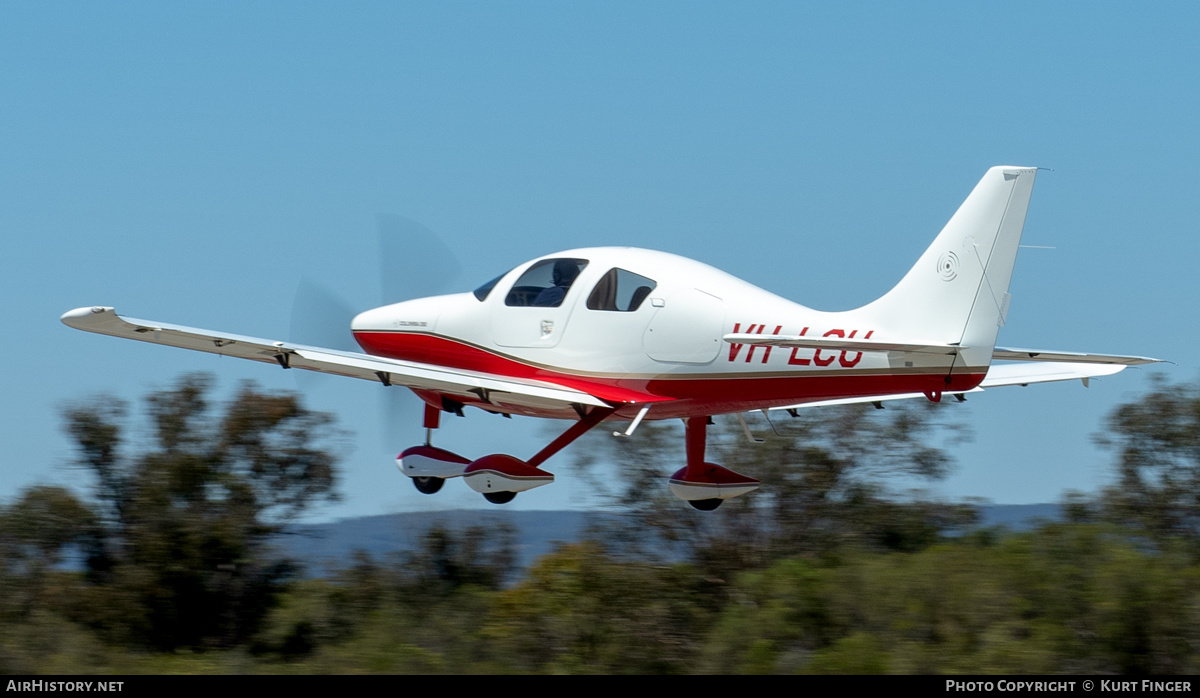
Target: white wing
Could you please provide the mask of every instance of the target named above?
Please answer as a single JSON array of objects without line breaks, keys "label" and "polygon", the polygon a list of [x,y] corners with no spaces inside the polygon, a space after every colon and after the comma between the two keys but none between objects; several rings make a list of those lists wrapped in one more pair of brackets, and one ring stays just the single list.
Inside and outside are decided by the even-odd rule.
[{"label": "white wing", "polygon": [[[978,392],[997,387],[1081,379],[1086,387],[1089,378],[1111,375],[1124,370],[1126,364],[1054,362],[1045,361],[1004,364],[993,364],[978,388],[950,394],[960,395]],[[925,397],[923,393],[897,394],[814,401],[775,408],[771,410],[785,410],[807,407],[865,403],[876,403],[884,401]]]},{"label": "white wing", "polygon": [[362,354],[206,330],[120,316],[110,307],[95,306],[75,309],[64,314],[61,322],[73,328],[96,333],[280,365],[286,368],[302,369],[453,395],[477,398],[501,408],[506,405],[533,407],[561,407],[569,405],[611,406],[588,393],[540,381],[516,379],[425,364],[394,360]]}]

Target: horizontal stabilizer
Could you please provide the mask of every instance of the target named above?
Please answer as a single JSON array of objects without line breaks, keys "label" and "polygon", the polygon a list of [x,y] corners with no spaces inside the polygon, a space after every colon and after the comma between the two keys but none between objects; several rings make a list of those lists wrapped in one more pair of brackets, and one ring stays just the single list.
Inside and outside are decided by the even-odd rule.
[{"label": "horizontal stabilizer", "polygon": [[999,364],[991,366],[985,378],[980,384],[980,388],[987,388],[1078,379],[1085,380],[1085,386],[1087,379],[1112,375],[1124,370],[1125,365],[1110,363],[1035,362],[1025,363]]},{"label": "horizontal stabilizer", "polygon": [[75,309],[62,315],[62,322],[72,328],[107,335],[281,365],[286,367],[350,377],[452,395],[473,396],[497,406],[562,406],[574,404],[608,407],[607,403],[587,393],[545,382],[514,379],[420,363],[400,361],[358,353],[309,346],[124,317],[116,314],[113,308],[96,306]]}]

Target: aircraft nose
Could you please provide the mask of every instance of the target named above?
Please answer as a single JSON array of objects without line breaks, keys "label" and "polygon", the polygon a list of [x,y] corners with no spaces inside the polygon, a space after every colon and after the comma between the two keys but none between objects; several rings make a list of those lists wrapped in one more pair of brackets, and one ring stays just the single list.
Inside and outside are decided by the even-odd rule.
[{"label": "aircraft nose", "polygon": [[427,298],[398,303],[366,311],[356,316],[351,325],[352,331],[433,331],[442,307],[436,298]]},{"label": "aircraft nose", "polygon": [[351,331],[378,330],[386,328],[387,307],[382,307],[365,311],[360,313],[353,318],[351,325]]}]

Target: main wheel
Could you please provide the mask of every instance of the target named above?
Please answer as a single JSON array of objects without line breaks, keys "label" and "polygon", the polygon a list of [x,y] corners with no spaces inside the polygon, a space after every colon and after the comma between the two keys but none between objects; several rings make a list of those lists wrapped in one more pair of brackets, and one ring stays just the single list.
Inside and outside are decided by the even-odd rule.
[{"label": "main wheel", "polygon": [[712,511],[718,508],[724,500],[716,498],[710,498],[712,499],[692,500],[687,500],[690,505],[697,510],[706,511]]},{"label": "main wheel", "polygon": [[498,491],[496,492],[489,492],[483,493],[484,498],[488,501],[495,504],[504,504],[512,501],[516,496],[517,492],[505,491]]},{"label": "main wheel", "polygon": [[439,491],[444,485],[445,479],[436,477],[413,477],[412,481],[416,489],[423,494],[431,495]]}]

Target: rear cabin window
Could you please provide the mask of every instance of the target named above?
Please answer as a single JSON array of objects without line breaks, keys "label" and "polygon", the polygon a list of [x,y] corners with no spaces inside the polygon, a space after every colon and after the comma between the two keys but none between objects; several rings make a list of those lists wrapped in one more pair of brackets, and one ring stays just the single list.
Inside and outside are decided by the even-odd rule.
[{"label": "rear cabin window", "polygon": [[587,307],[592,310],[628,312],[636,311],[656,286],[656,282],[650,279],[619,268],[613,268],[604,274],[594,288],[588,298]]},{"label": "rear cabin window", "polygon": [[568,291],[582,270],[586,267],[588,260],[571,258],[541,260],[530,267],[516,282],[505,298],[505,305],[510,306],[559,307],[565,298]]}]

